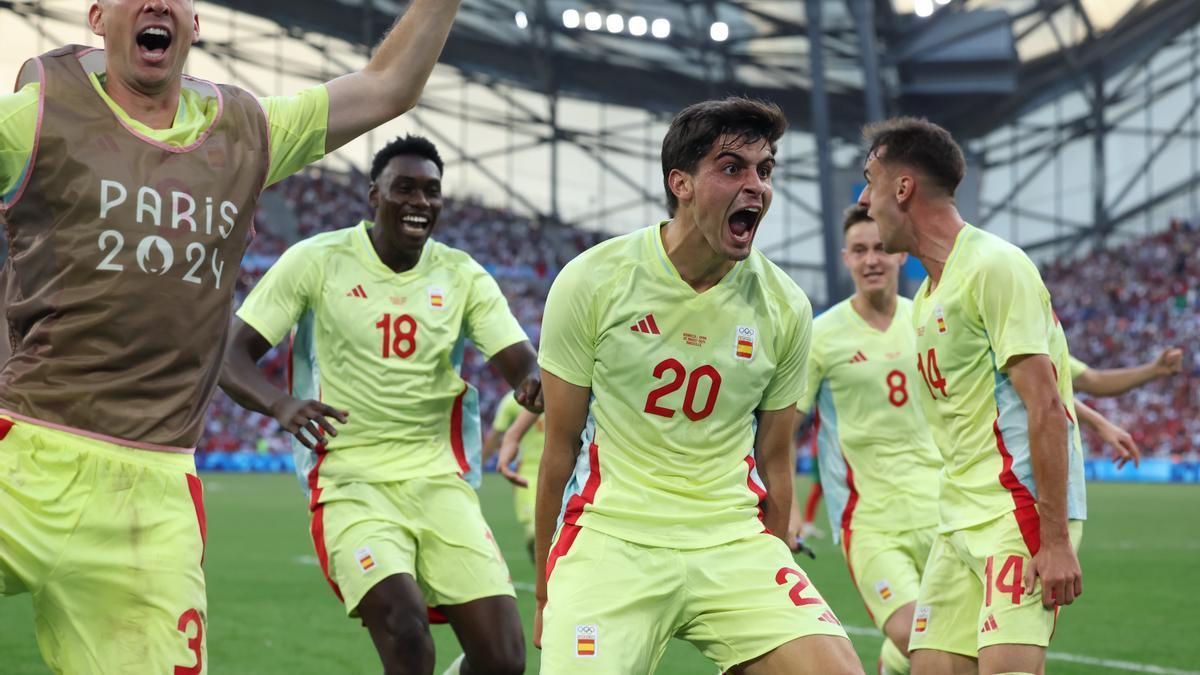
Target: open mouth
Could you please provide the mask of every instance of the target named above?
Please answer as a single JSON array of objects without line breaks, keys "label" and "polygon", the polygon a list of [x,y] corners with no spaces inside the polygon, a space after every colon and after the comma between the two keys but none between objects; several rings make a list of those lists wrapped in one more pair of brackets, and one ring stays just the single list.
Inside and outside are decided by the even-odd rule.
[{"label": "open mouth", "polygon": [[733,239],[737,243],[748,243],[752,238],[754,230],[760,217],[761,209],[757,207],[750,207],[736,211],[730,215],[728,222],[728,227]]},{"label": "open mouth", "polygon": [[143,29],[136,37],[136,41],[140,53],[145,60],[152,63],[156,63],[164,59],[167,51],[171,44],[172,38],[170,31],[165,28],[156,26]]},{"label": "open mouth", "polygon": [[432,226],[433,220],[430,216],[418,214],[402,215],[401,224],[404,232],[413,236],[422,236],[427,235]]}]

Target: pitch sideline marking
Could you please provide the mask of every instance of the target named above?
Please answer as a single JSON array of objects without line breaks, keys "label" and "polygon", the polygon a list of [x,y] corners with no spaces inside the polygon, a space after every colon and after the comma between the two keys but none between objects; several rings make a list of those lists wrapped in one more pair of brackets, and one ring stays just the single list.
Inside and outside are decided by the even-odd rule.
[{"label": "pitch sideline marking", "polygon": [[[1050,651],[1047,655],[1048,660],[1067,662],[1129,672],[1144,673],[1155,675],[1200,675],[1200,671],[1188,671],[1134,662],[1097,658],[1065,653]],[[847,634],[874,638],[878,639],[882,637],[878,629],[848,625],[842,625]],[[535,585],[523,582],[513,582],[515,590],[530,593],[535,592]]]}]

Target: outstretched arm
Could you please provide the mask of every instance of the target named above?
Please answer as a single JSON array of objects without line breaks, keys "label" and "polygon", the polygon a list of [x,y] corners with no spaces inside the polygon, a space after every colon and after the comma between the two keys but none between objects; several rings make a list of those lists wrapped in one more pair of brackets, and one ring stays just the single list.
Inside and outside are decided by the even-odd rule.
[{"label": "outstretched arm", "polygon": [[1172,347],[1163,350],[1156,360],[1133,367],[1114,369],[1087,369],[1072,381],[1074,390],[1098,397],[1108,397],[1121,395],[1133,389],[1160,378],[1179,373],[1182,369],[1182,349]]},{"label": "outstretched arm", "polygon": [[298,399],[279,389],[268,380],[258,368],[257,362],[273,346],[264,337],[240,318],[235,318],[231,337],[226,348],[220,379],[220,388],[242,407],[274,418],[281,426],[309,448],[315,448],[323,435],[337,436],[337,431],[328,418],[332,418],[344,424],[347,420],[348,411],[339,411],[319,401]]},{"label": "outstretched arm", "polygon": [[329,97],[329,121],[326,139],[326,151],[331,152],[366,132],[394,119],[415,106],[436,62],[440,56],[461,0],[414,0],[409,8],[387,35],[367,65],[361,70],[334,79],[326,84]]}]

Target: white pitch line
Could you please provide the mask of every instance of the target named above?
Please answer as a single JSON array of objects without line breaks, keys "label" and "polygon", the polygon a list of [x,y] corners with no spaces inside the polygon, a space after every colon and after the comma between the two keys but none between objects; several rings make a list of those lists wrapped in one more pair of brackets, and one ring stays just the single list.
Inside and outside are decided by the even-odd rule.
[{"label": "white pitch line", "polygon": [[[1050,660],[1100,667],[1120,671],[1158,675],[1200,675],[1200,671],[1190,671],[1134,662],[1097,658],[1051,651],[1046,657]],[[876,628],[848,625],[842,625],[848,635],[862,636],[882,640],[882,636]],[[514,588],[519,591],[530,593],[535,592],[535,585],[524,582],[513,582]]]}]

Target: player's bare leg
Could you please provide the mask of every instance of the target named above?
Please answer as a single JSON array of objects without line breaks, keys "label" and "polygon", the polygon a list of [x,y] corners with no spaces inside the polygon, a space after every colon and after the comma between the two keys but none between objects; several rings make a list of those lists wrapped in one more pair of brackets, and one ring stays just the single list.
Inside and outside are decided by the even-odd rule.
[{"label": "player's bare leg", "polygon": [[1008,644],[988,646],[980,650],[979,657],[979,675],[1006,675],[1012,673],[1017,673],[1033,675],[1043,675],[1046,655],[1046,648],[1037,645]]},{"label": "player's bare leg", "polygon": [[792,640],[759,657],[734,667],[729,672],[734,675],[862,675],[864,671],[849,639],[826,635],[810,635]]},{"label": "player's bare leg", "polygon": [[884,624],[883,631],[887,638],[891,640],[902,653],[908,654],[909,639],[914,617],[916,601],[903,605],[893,613]]},{"label": "player's bare leg", "polygon": [[519,675],[525,672],[525,641],[515,598],[510,596],[493,596],[457,605],[444,605],[437,608],[446,616],[455,632],[466,658],[460,669],[461,675]]},{"label": "player's bare leg", "polygon": [[432,675],[435,663],[435,653],[433,640],[429,630],[426,604],[422,592],[413,577],[407,574],[399,574],[385,578],[369,590],[358,607],[359,613],[372,638],[383,664],[385,675]]},{"label": "player's bare leg", "polygon": [[910,655],[912,666],[911,675],[974,675],[979,672],[977,663],[975,659],[958,654],[928,649],[919,649],[913,651]]}]

